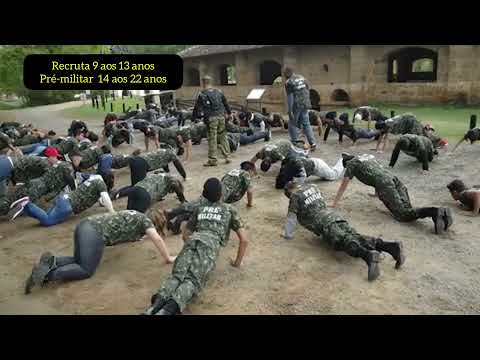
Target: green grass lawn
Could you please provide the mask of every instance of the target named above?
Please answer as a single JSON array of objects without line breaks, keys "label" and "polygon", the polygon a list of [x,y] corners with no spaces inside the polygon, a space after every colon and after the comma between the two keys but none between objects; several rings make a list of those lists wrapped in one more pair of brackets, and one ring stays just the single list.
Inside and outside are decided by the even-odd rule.
[{"label": "green grass lawn", "polygon": [[[445,137],[452,141],[460,139],[469,128],[470,116],[476,113],[478,120],[478,126],[480,126],[480,106],[475,107],[439,106],[417,106],[413,107],[379,104],[371,104],[380,109],[385,116],[390,117],[390,111],[395,111],[396,115],[409,112],[415,115],[419,121],[425,124],[429,123],[433,125],[436,131],[437,136]],[[349,118],[352,120],[354,108],[337,109],[337,113],[345,112],[349,112]],[[360,124],[356,121],[356,126],[367,126],[367,122],[361,121]]]},{"label": "green grass lawn", "polygon": [[21,100],[10,100],[6,101],[4,100],[0,100],[0,110],[9,110],[16,109],[24,107],[24,106]]},{"label": "green grass lawn", "polygon": [[109,101],[106,105],[104,110],[100,101],[99,102],[99,109],[92,107],[92,103],[90,99],[86,100],[85,105],[78,107],[67,109],[63,111],[63,115],[70,118],[80,120],[98,119],[99,118],[103,119],[107,113],[111,112],[111,104],[113,104],[113,113],[119,114],[123,112],[122,105],[124,103],[127,110],[130,105],[132,110],[136,110],[136,104],[139,104],[140,108],[144,108],[144,101],[143,97],[133,97],[133,98],[125,97],[122,101],[121,97],[116,99],[115,101]]}]

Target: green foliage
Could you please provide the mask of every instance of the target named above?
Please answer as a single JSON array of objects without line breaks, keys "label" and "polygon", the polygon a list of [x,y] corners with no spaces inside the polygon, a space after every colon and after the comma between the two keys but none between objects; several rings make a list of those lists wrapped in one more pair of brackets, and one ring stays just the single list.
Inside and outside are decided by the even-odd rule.
[{"label": "green foliage", "polygon": [[23,82],[23,61],[26,56],[32,54],[80,54],[99,53],[107,47],[100,45],[6,45],[0,47],[0,92],[8,94],[15,94],[23,98],[24,102],[28,105],[32,106],[62,102],[72,100],[74,94],[79,91],[56,91],[30,90],[25,88]]},{"label": "green foliage", "polygon": [[164,54],[166,53],[175,54],[183,50],[192,46],[193,45],[120,45],[120,47],[128,49],[129,53],[146,54]]}]

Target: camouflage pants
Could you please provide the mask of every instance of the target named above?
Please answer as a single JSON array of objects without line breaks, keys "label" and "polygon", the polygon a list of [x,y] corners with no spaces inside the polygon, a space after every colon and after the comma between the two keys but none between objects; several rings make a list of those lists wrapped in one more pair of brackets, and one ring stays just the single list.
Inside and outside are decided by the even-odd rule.
[{"label": "camouflage pants", "polygon": [[215,116],[210,118],[209,117],[208,130],[208,157],[210,162],[215,163],[217,162],[217,147],[225,158],[226,160],[228,157],[230,152],[229,149],[229,145],[227,139],[227,134],[225,124],[225,118],[222,116]]},{"label": "camouflage pants", "polygon": [[[25,184],[26,185],[16,186],[13,192],[5,196],[0,196],[0,216],[5,215],[9,212],[11,204],[15,201],[26,196],[28,196],[32,202],[36,202],[43,196],[49,194],[53,196],[57,194],[47,187],[43,179],[39,178],[31,181]],[[57,193],[58,193],[62,190],[60,189]]]},{"label": "camouflage pants", "polygon": [[199,293],[205,285],[209,274],[215,267],[215,263],[218,256],[218,248],[213,248],[206,245],[197,238],[206,235],[197,233],[186,243],[177,257],[173,266],[172,273],[167,279],[162,287],[158,290],[157,295],[163,302],[173,299],[178,305],[182,312],[193,297]]},{"label": "camouflage pants", "polygon": [[395,219],[401,222],[410,222],[415,220],[418,218],[417,213],[411,204],[407,188],[401,182],[397,177],[393,177],[392,181],[384,183],[381,187],[376,189],[380,200],[382,201],[392,214]]},{"label": "camouflage pants", "polygon": [[353,257],[359,257],[359,249],[376,250],[376,238],[361,235],[345,221],[341,221],[339,222],[335,222],[324,228],[321,234],[324,240],[337,251],[343,251]]}]

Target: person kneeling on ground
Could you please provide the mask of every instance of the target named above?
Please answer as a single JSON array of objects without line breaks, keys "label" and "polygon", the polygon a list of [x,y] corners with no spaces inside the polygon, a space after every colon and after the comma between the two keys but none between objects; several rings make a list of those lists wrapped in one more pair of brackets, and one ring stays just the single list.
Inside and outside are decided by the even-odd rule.
[{"label": "person kneeling on ground", "polygon": [[480,187],[467,188],[463,181],[459,180],[454,180],[447,185],[453,199],[461,202],[460,206],[465,209],[472,211],[471,216],[478,216],[480,209]]},{"label": "person kneeling on ground", "polygon": [[375,159],[373,155],[364,154],[360,156],[352,156],[344,159],[344,165],[346,169],[343,181],[338,190],[334,201],[331,207],[336,207],[341,199],[351,179],[356,177],[364,184],[375,188],[375,193],[391,213],[396,220],[402,222],[411,222],[418,219],[431,217],[434,224],[435,233],[439,234],[448,229],[453,224],[453,217],[450,209],[441,207],[432,207],[414,208],[411,204],[407,188],[404,185],[395,175],[381,166]]},{"label": "person kneeling on ground", "polygon": [[167,264],[173,263],[175,259],[170,253],[162,237],[165,223],[162,211],[154,210],[147,215],[134,211],[126,210],[113,213],[91,216],[81,222],[76,226],[74,234],[74,256],[57,257],[48,252],[42,254],[38,263],[34,266],[25,286],[25,294],[29,294],[35,286],[41,286],[54,281],[71,281],[87,279],[93,276],[103,256],[104,248],[108,246],[113,246],[127,242],[139,241],[144,237],[148,238],[154,243],[160,254]]},{"label": "person kneeling on ground", "polygon": [[[93,206],[98,201],[112,213],[114,212],[113,206],[109,197],[108,192],[113,186],[113,174],[111,173],[104,179],[98,175],[91,176],[73,191],[67,194],[61,195],[56,198],[54,207],[47,211],[45,211],[30,201],[30,198],[26,197],[18,201],[23,212],[27,216],[37,219],[42,226],[52,226],[64,222],[74,214],[78,214]],[[22,211],[19,211],[16,215],[18,216]],[[13,216],[12,220],[16,219]]]},{"label": "person kneeling on ground", "polygon": [[161,288],[152,296],[151,305],[143,314],[148,315],[176,315],[182,312],[191,301],[194,296],[199,294],[206,284],[208,277],[215,267],[221,247],[225,247],[229,239],[230,230],[235,231],[239,239],[239,245],[236,259],[231,261],[231,266],[240,267],[247,247],[247,238],[243,228],[243,223],[236,210],[231,206],[221,202],[222,192],[222,185],[219,179],[211,178],[205,181],[203,195],[208,203],[198,206],[195,210],[183,232],[184,246],[174,263],[171,276],[166,280]]},{"label": "person kneeling on ground", "polygon": [[285,194],[290,200],[288,210],[287,221],[285,225],[285,233],[283,237],[288,240],[293,239],[293,235],[297,222],[318,236],[322,236],[324,241],[331,245],[336,251],[343,251],[353,257],[358,257],[364,260],[368,267],[368,280],[372,281],[378,278],[380,271],[378,264],[380,260],[380,252],[386,252],[390,254],[396,262],[395,267],[397,270],[401,267],[405,259],[401,242],[387,242],[381,239],[362,235],[352,228],[346,220],[342,216],[327,208],[321,193],[315,185],[311,184],[306,184],[302,185],[294,182],[289,182],[285,190]]},{"label": "person kneeling on ground", "polygon": [[159,173],[161,174],[149,174],[143,180],[136,183],[133,187],[129,187],[122,189],[115,194],[112,194],[112,199],[115,200],[124,196],[128,196],[127,210],[135,210],[144,213],[147,211],[154,202],[162,201],[168,193],[175,193],[181,203],[185,202],[183,185],[180,180],[169,174]]}]

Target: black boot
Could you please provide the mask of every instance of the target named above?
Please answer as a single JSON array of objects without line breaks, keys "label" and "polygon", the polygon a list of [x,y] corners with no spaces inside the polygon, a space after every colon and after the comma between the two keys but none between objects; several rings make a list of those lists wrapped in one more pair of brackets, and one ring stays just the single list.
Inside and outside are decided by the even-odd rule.
[{"label": "black boot", "polygon": [[443,213],[444,211],[443,217],[445,225],[445,230],[449,230],[448,229],[453,223],[453,218],[452,214],[451,209],[447,208],[443,208]]},{"label": "black boot", "polygon": [[380,253],[376,251],[367,251],[366,256],[362,259],[367,263],[368,267],[368,281],[373,281],[377,279],[379,277],[380,273],[380,268],[378,264],[380,261]]},{"label": "black boot", "polygon": [[378,264],[380,261],[380,252],[373,250],[369,250],[365,248],[354,242],[350,242],[345,250],[350,256],[355,257],[359,257],[363,259],[367,263],[368,269],[368,281],[374,281],[379,277],[380,273],[380,269]]},{"label": "black boot", "polygon": [[166,304],[165,300],[159,297],[157,293],[155,293],[151,298],[151,306],[140,315],[154,315]]},{"label": "black boot", "polygon": [[432,216],[432,220],[434,224],[435,233],[438,234],[442,234],[445,229],[446,229],[445,216],[445,212],[443,208],[438,208],[437,210],[436,208],[436,213]]},{"label": "black boot", "polygon": [[171,299],[166,302],[166,303],[159,311],[154,314],[156,315],[160,315],[160,316],[164,315],[170,316],[177,315],[180,313],[180,309],[177,303],[172,299]]},{"label": "black boot", "polygon": [[47,277],[49,273],[55,266],[55,257],[49,252],[45,252],[41,257],[37,265],[36,264],[33,268],[30,276],[27,280],[25,287],[25,294],[29,294],[34,286],[43,286],[47,281]]},{"label": "black boot", "polygon": [[402,266],[405,260],[405,258],[403,250],[403,244],[400,242],[386,242],[381,239],[377,239],[376,248],[376,250],[382,252],[386,252],[392,256],[396,261],[395,268],[398,269]]}]

